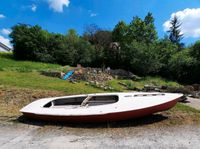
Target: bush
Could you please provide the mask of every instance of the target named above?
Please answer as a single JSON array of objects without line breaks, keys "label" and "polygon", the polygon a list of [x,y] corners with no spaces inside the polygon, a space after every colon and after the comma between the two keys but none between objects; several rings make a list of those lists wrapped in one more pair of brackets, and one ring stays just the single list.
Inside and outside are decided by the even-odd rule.
[{"label": "bush", "polygon": [[189,53],[189,49],[185,49],[173,55],[172,56],[169,61],[169,68],[168,68],[174,78],[180,81],[189,83],[190,81],[191,83],[193,79],[194,81],[194,74],[195,62],[194,58],[191,57]]},{"label": "bush", "polygon": [[83,65],[88,66],[92,63],[93,59],[94,48],[93,47],[90,43],[82,39],[77,35],[75,30],[69,30],[68,34],[66,36],[59,34],[53,34],[41,29],[39,26],[30,26],[22,24],[20,24],[13,27],[10,36],[12,39],[11,43],[12,41],[14,48],[14,58],[20,60],[27,60],[45,62],[52,63],[56,63],[64,65],[74,65],[78,64],[78,63]]}]

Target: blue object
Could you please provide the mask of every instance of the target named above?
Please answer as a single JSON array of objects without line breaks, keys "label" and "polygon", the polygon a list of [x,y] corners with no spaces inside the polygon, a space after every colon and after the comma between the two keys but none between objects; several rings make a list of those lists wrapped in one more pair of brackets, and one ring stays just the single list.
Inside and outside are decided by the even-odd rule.
[{"label": "blue object", "polygon": [[74,70],[68,72],[63,76],[63,80],[67,80],[74,72]]}]

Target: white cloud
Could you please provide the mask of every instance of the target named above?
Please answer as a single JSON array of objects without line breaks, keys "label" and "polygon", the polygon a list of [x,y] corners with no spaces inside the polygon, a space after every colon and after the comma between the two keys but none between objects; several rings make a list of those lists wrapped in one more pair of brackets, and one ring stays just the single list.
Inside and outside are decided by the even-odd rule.
[{"label": "white cloud", "polygon": [[11,32],[11,30],[9,29],[3,28],[0,32],[4,35],[9,35]]},{"label": "white cloud", "polygon": [[34,13],[37,9],[37,6],[34,4],[31,5],[31,9]]},{"label": "white cloud", "polygon": [[99,14],[95,13],[92,13],[91,12],[90,17],[95,17]]},{"label": "white cloud", "polygon": [[0,35],[0,42],[11,48],[12,48],[12,46],[9,39],[4,37]]},{"label": "white cloud", "polygon": [[184,37],[191,37],[196,38],[200,37],[200,8],[194,8],[192,9],[188,8],[186,9],[185,9],[181,11],[176,12],[171,14],[171,18],[168,20],[163,24],[164,30],[165,31],[169,30],[169,29],[171,25],[170,26],[170,21],[175,15],[180,19],[178,20],[182,23],[181,27],[181,30],[184,35]]},{"label": "white cloud", "polygon": [[6,17],[2,14],[0,14],[0,19],[1,19]]},{"label": "white cloud", "polygon": [[70,3],[70,0],[48,0],[49,6],[49,7],[55,11],[56,12],[63,12],[63,8],[64,6],[68,7]]}]

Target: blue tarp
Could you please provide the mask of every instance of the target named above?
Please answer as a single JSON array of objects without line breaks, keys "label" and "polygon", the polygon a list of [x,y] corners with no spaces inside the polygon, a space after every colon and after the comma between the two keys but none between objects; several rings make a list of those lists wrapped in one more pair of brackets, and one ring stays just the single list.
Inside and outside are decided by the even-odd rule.
[{"label": "blue tarp", "polygon": [[67,80],[74,72],[74,70],[68,72],[63,76],[63,80]]}]

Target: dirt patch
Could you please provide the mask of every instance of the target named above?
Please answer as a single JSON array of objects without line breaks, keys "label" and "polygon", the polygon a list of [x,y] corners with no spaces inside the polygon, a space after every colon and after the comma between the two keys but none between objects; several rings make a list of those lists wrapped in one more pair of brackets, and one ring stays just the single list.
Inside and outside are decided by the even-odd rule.
[{"label": "dirt patch", "polygon": [[65,95],[67,95],[62,92],[54,91],[40,90],[26,89],[11,87],[0,86],[0,108],[1,106],[0,112],[0,116],[3,117],[9,116],[10,117],[14,116],[18,116],[20,115],[19,110],[20,109],[24,106],[30,103],[35,100],[42,98],[48,97],[52,97]]}]

